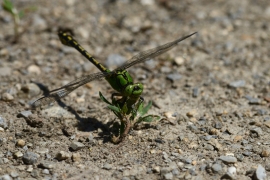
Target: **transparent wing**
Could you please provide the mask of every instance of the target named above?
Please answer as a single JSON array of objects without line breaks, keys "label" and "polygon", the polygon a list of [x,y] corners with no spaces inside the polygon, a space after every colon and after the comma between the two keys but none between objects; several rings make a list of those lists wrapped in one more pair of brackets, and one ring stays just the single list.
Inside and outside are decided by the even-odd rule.
[{"label": "transparent wing", "polygon": [[100,73],[96,73],[84,76],[73,81],[64,86],[61,87],[53,90],[49,92],[50,93],[38,99],[32,103],[32,107],[36,108],[37,107],[47,105],[64,97],[79,87],[91,81],[105,77],[113,73],[111,72],[98,72]]},{"label": "transparent wing", "polygon": [[164,53],[169,50],[175,46],[180,42],[184,40],[197,33],[198,32],[195,32],[191,34],[180,38],[171,42],[165,44],[157,47],[140,53],[134,56],[129,60],[119,67],[114,70],[114,72],[117,71],[126,69],[134,65],[151,59]]}]

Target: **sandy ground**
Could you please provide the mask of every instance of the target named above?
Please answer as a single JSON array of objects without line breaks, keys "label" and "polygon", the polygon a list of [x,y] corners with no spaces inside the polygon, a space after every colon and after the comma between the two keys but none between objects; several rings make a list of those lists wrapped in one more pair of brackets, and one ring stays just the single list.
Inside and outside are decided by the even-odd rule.
[{"label": "sandy ground", "polygon": [[[77,1],[27,0],[14,3],[19,10],[35,6],[36,11],[28,11],[22,16],[20,30],[24,32],[14,44],[13,20],[8,13],[0,8],[0,82],[1,86],[0,117],[0,174],[3,179],[121,179],[125,180],[142,179],[257,179],[269,179],[270,172],[270,117],[269,113],[270,97],[270,5],[268,0],[253,1],[249,0],[222,0],[218,1],[202,0],[185,1],[171,0],[107,0]],[[123,144],[116,151],[112,151],[117,146],[111,142],[113,123],[117,120],[114,115],[99,98],[98,92],[109,98],[114,91],[105,80],[93,81],[81,87],[50,107],[34,110],[30,109],[29,103],[38,98],[48,91],[62,86],[75,79],[99,71],[75,50],[60,43],[57,34],[58,29],[69,29],[77,40],[98,60],[113,69],[139,52],[152,48],[196,31],[196,35],[182,42],[172,50],[154,59],[128,69],[135,80],[144,83],[143,96],[146,102],[154,101],[150,113],[164,117],[160,122],[142,124],[131,130]]]}]

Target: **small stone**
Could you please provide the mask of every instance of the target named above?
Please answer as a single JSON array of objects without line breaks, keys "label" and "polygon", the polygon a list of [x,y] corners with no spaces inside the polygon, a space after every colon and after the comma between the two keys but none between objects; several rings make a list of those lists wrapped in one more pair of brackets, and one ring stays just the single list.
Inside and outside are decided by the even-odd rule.
[{"label": "small stone", "polygon": [[262,129],[260,127],[256,127],[250,130],[252,132],[250,133],[254,133],[258,136],[256,137],[260,137],[263,133]]},{"label": "small stone", "polygon": [[39,95],[40,93],[40,88],[38,87],[39,86],[33,83],[28,83],[30,84],[27,84],[23,86],[22,86],[21,90],[25,93],[29,95],[29,97],[35,97]]},{"label": "small stone", "polygon": [[15,178],[19,176],[18,172],[17,171],[13,171],[10,173],[11,177]]},{"label": "small stone", "polygon": [[179,74],[173,73],[175,74],[169,74],[166,76],[168,80],[172,81],[176,81],[182,78],[183,77]]},{"label": "small stone", "polygon": [[41,172],[44,174],[50,174],[49,170],[47,169],[45,169]]},{"label": "small stone", "polygon": [[154,173],[160,173],[160,166],[156,166],[152,169]]},{"label": "small stone", "polygon": [[103,167],[103,169],[109,170],[112,169],[112,165],[107,163],[105,163]]},{"label": "small stone", "polygon": [[3,174],[5,175],[0,176],[0,179],[3,180],[12,180],[13,178],[7,174]]},{"label": "small stone", "polygon": [[233,140],[235,142],[241,141],[243,138],[243,136],[237,135],[236,135]]},{"label": "small stone", "polygon": [[173,174],[171,173],[167,173],[163,175],[163,176],[165,180],[169,180],[173,179]]},{"label": "small stone", "polygon": [[27,69],[27,70],[30,74],[34,74],[39,75],[41,72],[40,68],[36,65],[30,65]]},{"label": "small stone", "polygon": [[14,97],[10,94],[6,92],[7,93],[3,93],[2,95],[2,98],[0,98],[4,101],[13,101],[14,99]]},{"label": "small stone", "polygon": [[187,113],[186,115],[189,117],[193,117],[197,115],[197,111],[194,109],[188,112]]},{"label": "small stone", "polygon": [[193,88],[192,91],[192,95],[194,98],[198,97],[200,93],[200,89],[198,88]]},{"label": "small stone", "polygon": [[8,127],[6,121],[3,117],[0,116],[0,127],[4,128],[5,129]]},{"label": "small stone", "polygon": [[229,87],[234,88],[244,87],[245,85],[245,81],[243,80],[238,80],[240,81],[235,81],[230,83],[229,86]]},{"label": "small stone", "polygon": [[259,164],[256,170],[256,176],[257,180],[266,180],[267,175],[265,169],[262,165]]},{"label": "small stone", "polygon": [[61,107],[57,106],[53,106],[48,108],[47,108],[41,111],[41,114],[46,117],[59,118],[67,118],[67,119],[71,118],[75,118],[75,115],[71,113],[65,109]]},{"label": "small stone", "polygon": [[25,164],[30,165],[35,164],[37,162],[38,156],[38,155],[32,152],[27,151],[23,156],[22,159]]},{"label": "small stone", "polygon": [[212,170],[217,173],[220,173],[218,172],[222,171],[222,166],[219,164],[215,164],[212,166]]},{"label": "small stone", "polygon": [[81,157],[79,153],[74,153],[73,152],[72,157],[73,162],[77,162],[81,161]]},{"label": "small stone", "polygon": [[263,157],[269,157],[270,156],[270,152],[267,148],[267,150],[262,150],[261,155]]},{"label": "small stone", "polygon": [[215,122],[214,123],[214,128],[219,129],[221,129],[223,125],[222,124],[221,122],[217,121]]},{"label": "small stone", "polygon": [[227,171],[227,173],[231,174],[233,176],[237,175],[236,174],[236,168],[232,166],[233,167],[229,167]]},{"label": "small stone", "polygon": [[219,159],[220,159],[225,163],[236,163],[237,161],[237,159],[235,157],[231,156],[220,156]]},{"label": "small stone", "polygon": [[176,57],[174,61],[178,66],[182,65],[185,61],[185,59],[181,56],[177,56],[179,57]]},{"label": "small stone", "polygon": [[254,105],[260,105],[261,104],[261,100],[257,98],[253,98],[253,97],[246,95],[248,96],[244,96],[248,99],[249,103],[249,104]]},{"label": "small stone", "polygon": [[31,114],[32,116],[32,112],[30,111],[21,111],[18,115],[18,117],[28,118]]},{"label": "small stone", "polygon": [[36,152],[40,154],[45,154],[49,152],[49,149],[45,148],[38,148],[40,149],[36,149]]},{"label": "small stone", "polygon": [[55,164],[51,163],[53,162],[47,161],[43,161],[38,165],[41,167],[45,169],[51,169],[55,168]]},{"label": "small stone", "polygon": [[23,139],[19,139],[17,142],[17,146],[21,147],[25,146],[25,141]]},{"label": "small stone", "polygon": [[167,119],[172,120],[176,120],[176,116],[174,116],[174,113],[170,112],[165,112],[164,114]]},{"label": "small stone", "polygon": [[72,145],[71,143],[70,147],[73,151],[77,151],[85,147],[85,145],[79,142],[72,142]]},{"label": "small stone", "polygon": [[61,150],[58,154],[57,152],[56,159],[59,160],[65,160],[69,158],[70,158],[70,154],[66,152],[62,151]]},{"label": "small stone", "polygon": [[18,151],[14,153],[14,157],[17,159],[23,156],[22,152]]}]

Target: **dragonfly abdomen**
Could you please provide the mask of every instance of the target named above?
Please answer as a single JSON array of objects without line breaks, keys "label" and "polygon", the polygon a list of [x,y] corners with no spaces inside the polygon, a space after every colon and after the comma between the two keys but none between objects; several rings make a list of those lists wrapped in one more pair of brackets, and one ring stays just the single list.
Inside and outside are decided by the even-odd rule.
[{"label": "dragonfly abdomen", "polygon": [[100,63],[87,52],[73,37],[67,34],[60,31],[58,34],[59,37],[62,44],[72,47],[76,49],[85,57],[99,69],[100,71],[105,72],[110,72],[110,70],[108,69]]}]

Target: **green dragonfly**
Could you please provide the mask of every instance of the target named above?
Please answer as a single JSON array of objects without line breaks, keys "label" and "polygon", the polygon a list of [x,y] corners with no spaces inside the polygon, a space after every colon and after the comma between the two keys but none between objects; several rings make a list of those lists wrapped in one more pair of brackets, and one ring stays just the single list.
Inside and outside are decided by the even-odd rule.
[{"label": "green dragonfly", "polygon": [[186,36],[180,38],[173,41],[149,50],[147,50],[136,55],[119,67],[111,71],[100,63],[89,54],[72,36],[64,32],[60,31],[58,35],[62,44],[72,47],[76,49],[86,58],[96,66],[101,72],[90,74],[77,79],[59,88],[55,89],[51,91],[47,94],[40,98],[36,100],[32,103],[32,107],[37,107],[47,105],[52,103],[66,96],[73,91],[79,87],[89,82],[103,78],[107,80],[113,89],[117,91],[113,96],[121,96],[122,98],[121,100],[125,103],[130,107],[137,102],[141,95],[143,91],[143,87],[142,83],[134,83],[133,79],[126,69],[134,65],[151,59],[162,54],[167,51],[174,47],[180,42],[184,40],[197,33],[195,32]]}]

